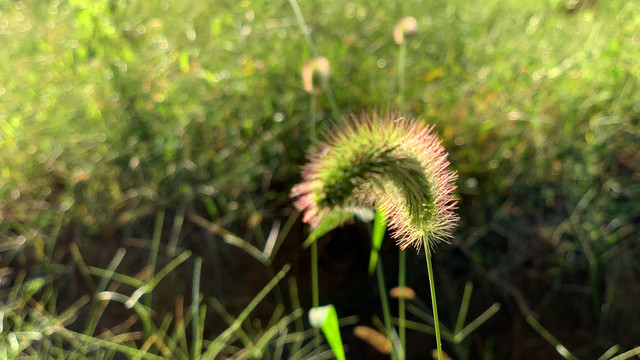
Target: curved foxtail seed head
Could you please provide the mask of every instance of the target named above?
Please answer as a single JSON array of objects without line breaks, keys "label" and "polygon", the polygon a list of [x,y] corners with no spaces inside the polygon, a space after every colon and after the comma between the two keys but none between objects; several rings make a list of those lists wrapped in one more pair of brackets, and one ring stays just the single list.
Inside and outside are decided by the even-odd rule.
[{"label": "curved foxtail seed head", "polygon": [[423,239],[427,239],[430,247],[450,237],[459,217],[453,212],[456,208],[456,199],[454,195],[456,174],[448,169],[447,154],[432,127],[415,119],[390,113],[385,116],[376,114],[353,117],[329,133],[328,139],[308,155],[310,161],[302,170],[303,182],[293,187],[291,196],[296,198],[295,207],[304,213],[302,220],[316,229],[325,218],[336,212],[345,212],[354,206],[376,206],[387,218],[391,234],[402,249],[411,246],[419,250]]},{"label": "curved foxtail seed head", "polygon": [[316,94],[320,92],[320,87],[317,83],[318,79],[328,79],[330,73],[330,69],[328,60],[324,57],[317,57],[306,62],[302,70],[302,76],[303,86],[305,90],[310,93]]},{"label": "curved foxtail seed head", "polygon": [[411,37],[415,35],[417,31],[417,22],[414,17],[408,16],[410,17],[405,17],[401,19],[397,23],[394,28],[393,33],[394,42],[398,45],[404,43],[405,39]]}]

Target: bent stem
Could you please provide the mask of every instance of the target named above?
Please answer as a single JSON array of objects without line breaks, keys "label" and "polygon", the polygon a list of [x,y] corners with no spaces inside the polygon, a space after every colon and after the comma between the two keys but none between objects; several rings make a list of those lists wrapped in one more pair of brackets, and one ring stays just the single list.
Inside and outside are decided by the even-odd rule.
[{"label": "bent stem", "polygon": [[434,278],[433,274],[431,258],[430,247],[426,238],[423,238],[424,247],[428,273],[431,295],[432,304],[433,310],[434,326],[435,330],[436,342],[438,354],[438,359],[441,360],[443,359],[439,323],[435,290]]}]

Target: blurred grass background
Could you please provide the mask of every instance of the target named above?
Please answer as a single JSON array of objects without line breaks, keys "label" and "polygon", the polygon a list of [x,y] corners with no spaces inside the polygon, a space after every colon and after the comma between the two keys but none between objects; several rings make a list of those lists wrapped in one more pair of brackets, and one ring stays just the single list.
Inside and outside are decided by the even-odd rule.
[{"label": "blurred grass background", "polygon": [[[166,0],[154,4],[133,0],[4,1],[0,1],[0,196],[0,299],[5,299],[3,341],[11,343],[9,333],[20,329],[16,320],[40,303],[56,319],[86,294],[91,295],[96,274],[83,270],[82,262],[105,270],[121,248],[128,251],[118,271],[146,282],[142,269],[155,250],[159,268],[187,249],[202,259],[202,302],[210,305],[214,295],[231,314],[238,314],[284,263],[290,263],[300,288],[303,308],[309,306],[308,255],[298,247],[307,232],[294,215],[288,196],[309,147],[309,100],[301,85],[301,67],[312,56],[288,2],[215,1],[206,3]],[[435,261],[440,303],[458,303],[467,279],[476,283],[476,314],[498,300],[504,309],[466,344],[469,358],[549,358],[560,356],[525,320],[531,314],[579,357],[595,358],[616,343],[627,349],[640,344],[640,267],[636,260],[640,252],[640,3],[636,1],[553,1],[493,0],[482,2],[409,0],[402,2],[364,1],[301,1],[300,6],[318,50],[331,64],[331,86],[342,114],[398,108],[396,54],[391,32],[397,20],[409,14],[417,18],[419,30],[408,46],[404,107],[437,127],[459,176],[461,225],[452,244],[439,246]],[[369,316],[378,310],[374,283],[366,277],[368,239],[359,224],[329,234],[321,243],[321,297],[335,304],[339,314]],[[191,301],[194,261],[190,259],[170,274],[161,292],[146,303],[155,315],[174,309],[176,298]],[[272,229],[293,223],[293,231],[281,232],[282,251],[266,266],[220,240],[233,236],[262,250]],[[423,258],[410,254],[408,282],[427,300]],[[109,305],[95,326],[102,330],[123,322],[132,311]],[[291,283],[260,304],[268,315],[276,305],[296,310],[286,299]],[[203,324],[205,338],[213,338],[225,328],[211,309]],[[319,96],[320,128],[327,130],[333,120],[327,98]],[[89,310],[79,307],[66,327],[94,335],[83,326]],[[394,280],[395,246],[388,240],[383,247],[391,285]],[[20,306],[10,305],[28,281],[39,280]],[[347,339],[355,359],[367,344]],[[441,309],[444,322],[455,322],[455,307]],[[24,352],[42,351],[42,344],[26,339]],[[425,334],[409,334],[408,345],[424,342]],[[423,357],[427,350],[415,344],[408,353]],[[193,220],[204,218],[214,229],[212,234]],[[140,346],[151,334],[146,333],[129,344]]]}]

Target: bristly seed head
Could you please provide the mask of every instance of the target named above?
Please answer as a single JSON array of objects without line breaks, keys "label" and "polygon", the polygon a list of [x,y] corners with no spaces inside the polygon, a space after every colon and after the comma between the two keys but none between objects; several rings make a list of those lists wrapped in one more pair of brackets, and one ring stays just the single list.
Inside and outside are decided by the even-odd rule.
[{"label": "bristly seed head", "polygon": [[454,195],[456,174],[448,169],[447,154],[432,127],[415,119],[390,113],[385,116],[375,114],[353,117],[331,132],[328,139],[308,155],[310,161],[302,170],[303,181],[292,189],[291,196],[297,198],[295,205],[297,209],[304,212],[303,220],[315,228],[328,216],[336,211],[342,212],[354,206],[364,205],[378,207],[387,218],[393,236],[402,249],[411,246],[419,250],[423,239],[427,239],[430,247],[451,237],[458,218],[454,211],[456,207],[456,199]]},{"label": "bristly seed head", "polygon": [[321,86],[318,86],[318,80],[327,79],[330,73],[330,69],[328,60],[324,57],[317,57],[306,62],[302,70],[302,76],[303,86],[306,91],[313,94],[316,94],[320,92]]}]

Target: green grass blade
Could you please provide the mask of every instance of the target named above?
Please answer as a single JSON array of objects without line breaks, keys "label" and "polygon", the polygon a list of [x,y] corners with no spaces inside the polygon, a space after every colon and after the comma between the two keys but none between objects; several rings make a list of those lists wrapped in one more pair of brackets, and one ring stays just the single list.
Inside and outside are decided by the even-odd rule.
[{"label": "green grass blade", "polygon": [[332,349],[337,360],[346,360],[339,328],[337,313],[333,304],[320,307],[312,308],[309,312],[309,318],[311,325],[315,328],[321,328],[327,341]]},{"label": "green grass blade", "polygon": [[[234,323],[235,319],[232,315],[228,313],[219,300],[212,296],[208,297],[208,303],[229,327]],[[250,347],[252,343],[250,338],[245,331],[241,328],[239,328],[236,335],[245,348]]]},{"label": "green grass blade", "polygon": [[[149,256],[148,264],[151,276],[149,277],[153,278],[155,273],[159,248],[160,240],[161,237],[165,214],[164,211],[160,211],[156,216],[153,237],[152,235],[151,250]],[[144,301],[146,307],[151,307],[152,303],[152,291],[149,291]]]},{"label": "green grass blade", "polygon": [[202,357],[204,359],[215,359],[218,354],[223,350],[227,342],[240,327],[242,323],[255,308],[264,298],[284,277],[288,272],[291,267],[288,263],[276,275],[255,297],[245,308],[237,318],[234,323],[215,339],[210,344]]},{"label": "green grass blade", "polygon": [[146,351],[142,351],[138,349],[117,343],[112,342],[95,337],[88,336],[83,334],[79,333],[72,332],[68,330],[64,331],[68,333],[66,336],[73,337],[91,344],[95,346],[101,347],[119,352],[129,356],[130,357],[138,357],[142,359],[162,360],[164,358]]},{"label": "green grass blade", "polygon": [[200,316],[199,312],[200,292],[200,280],[201,274],[202,258],[198,257],[195,259],[192,292],[192,301],[191,308],[192,318],[193,348],[192,359],[196,360],[200,359],[202,344],[202,335],[200,327]]},{"label": "green grass blade", "polygon": [[370,256],[369,266],[368,271],[370,276],[374,273],[378,257],[378,253],[385,235],[387,219],[386,218],[379,209],[376,209],[375,218],[373,227],[372,242],[372,246]]},{"label": "green grass blade", "polygon": [[240,359],[251,358],[262,358],[263,350],[276,335],[284,329],[292,322],[297,319],[302,315],[302,309],[297,309],[292,313],[284,317],[266,331],[256,343],[254,347],[244,356]]},{"label": "green grass blade", "polygon": [[125,305],[127,308],[131,308],[139,299],[143,295],[150,291],[166,276],[178,266],[185,261],[191,256],[191,252],[187,250],[182,253],[171,261],[163,268],[151,279],[149,283],[139,288],[132,294],[130,298]]},{"label": "green grass blade", "polygon": [[622,360],[630,358],[634,356],[640,356],[640,347],[637,347],[633,349],[619,355],[610,359],[611,360]]},{"label": "green grass blade", "polygon": [[463,329],[470,302],[470,300],[473,288],[473,283],[467,280],[465,287],[456,325],[454,330],[454,334],[458,334]]},{"label": "green grass blade", "polygon": [[456,343],[460,343],[461,341],[478,327],[488,320],[491,317],[500,310],[501,306],[497,303],[495,303],[490,307],[483,313],[475,319],[468,325],[460,331],[455,333],[454,339]]},{"label": "green grass blade", "polygon": [[69,247],[70,252],[77,266],[79,271],[90,291],[95,292],[96,290],[96,286],[92,278],[91,278],[89,270],[81,255],[78,247],[76,243],[71,243]]},{"label": "green grass blade", "polygon": [[320,224],[319,226],[312,230],[310,234],[301,247],[306,248],[319,238],[340,225],[352,217],[352,213],[344,211],[334,211],[326,217]]}]

